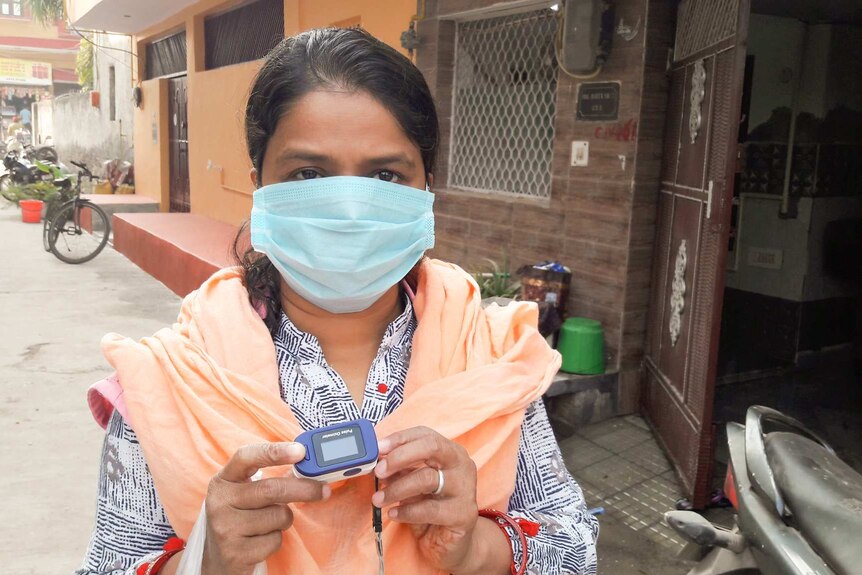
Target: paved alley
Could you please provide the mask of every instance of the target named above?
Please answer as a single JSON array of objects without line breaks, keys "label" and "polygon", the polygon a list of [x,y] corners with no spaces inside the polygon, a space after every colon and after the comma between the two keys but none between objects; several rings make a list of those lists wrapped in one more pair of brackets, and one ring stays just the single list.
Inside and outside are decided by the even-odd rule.
[{"label": "paved alley", "polygon": [[0,489],[3,494],[0,510],[0,556],[4,575],[45,574],[71,574],[81,563],[93,522],[97,475],[103,432],[90,416],[85,397],[86,388],[110,370],[98,347],[102,335],[112,330],[133,337],[148,335],[176,318],[180,298],[108,247],[94,261],[78,266],[64,264],[42,248],[41,225],[20,223],[20,210],[0,200],[0,259],[5,270],[0,275],[0,306],[3,322],[0,355]]}]

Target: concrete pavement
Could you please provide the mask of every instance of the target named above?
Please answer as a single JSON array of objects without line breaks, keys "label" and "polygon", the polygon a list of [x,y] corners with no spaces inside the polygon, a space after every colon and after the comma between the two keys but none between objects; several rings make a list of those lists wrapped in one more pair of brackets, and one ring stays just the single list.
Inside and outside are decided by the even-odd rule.
[{"label": "concrete pavement", "polygon": [[95,260],[79,266],[65,264],[42,249],[41,225],[22,224],[19,210],[0,199],[0,304],[2,323],[0,342],[0,505],[0,572],[6,575],[43,574],[70,574],[80,565],[93,525],[98,470],[103,432],[90,416],[85,397],[86,388],[110,371],[100,351],[99,340],[110,330],[135,338],[150,334],[176,319],[180,298],[108,246]]}]

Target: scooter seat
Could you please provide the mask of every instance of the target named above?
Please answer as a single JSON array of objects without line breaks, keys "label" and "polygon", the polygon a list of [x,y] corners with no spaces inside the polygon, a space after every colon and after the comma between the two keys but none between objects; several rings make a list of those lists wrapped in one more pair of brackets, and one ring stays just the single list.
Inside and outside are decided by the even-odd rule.
[{"label": "scooter seat", "polygon": [[843,574],[859,573],[862,563],[862,476],[818,443],[796,433],[775,432],[765,435],[766,456],[773,471],[778,488],[785,499],[799,529],[811,545],[836,572]]}]

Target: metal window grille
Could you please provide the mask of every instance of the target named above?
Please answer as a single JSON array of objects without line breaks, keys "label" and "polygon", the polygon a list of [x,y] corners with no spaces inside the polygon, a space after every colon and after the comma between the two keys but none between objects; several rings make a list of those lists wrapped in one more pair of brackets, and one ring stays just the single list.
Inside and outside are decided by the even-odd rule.
[{"label": "metal window grille", "polygon": [[204,22],[205,50],[205,66],[207,70],[262,58],[284,38],[284,0],[255,0],[222,14],[207,17]]},{"label": "metal window grille", "polygon": [[544,9],[530,12],[457,23],[456,57],[453,102],[453,130],[450,163],[449,185],[455,188],[537,198],[550,198],[552,160],[556,106],[557,68],[554,52],[558,21],[555,11]]},{"label": "metal window grille", "polygon": [[148,43],[145,48],[146,58],[146,67],[145,74],[146,80],[185,72],[187,68],[187,33],[183,31],[154,42]]}]

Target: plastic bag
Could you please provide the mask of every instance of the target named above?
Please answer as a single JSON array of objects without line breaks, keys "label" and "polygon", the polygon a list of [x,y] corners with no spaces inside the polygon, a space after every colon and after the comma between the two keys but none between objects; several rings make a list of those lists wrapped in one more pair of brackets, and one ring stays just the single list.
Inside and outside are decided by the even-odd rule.
[{"label": "plastic bag", "polygon": [[[207,527],[207,520],[205,507],[205,503],[201,506],[201,511],[197,520],[186,543],[186,547],[181,556],[176,575],[201,575],[201,568],[205,543]],[[267,567],[265,562],[261,562],[256,565],[252,575],[267,575]]]}]

